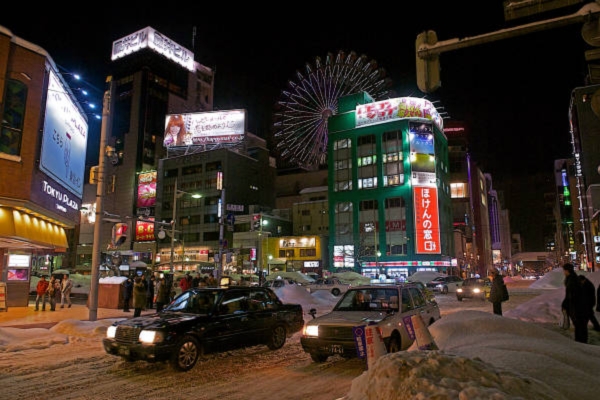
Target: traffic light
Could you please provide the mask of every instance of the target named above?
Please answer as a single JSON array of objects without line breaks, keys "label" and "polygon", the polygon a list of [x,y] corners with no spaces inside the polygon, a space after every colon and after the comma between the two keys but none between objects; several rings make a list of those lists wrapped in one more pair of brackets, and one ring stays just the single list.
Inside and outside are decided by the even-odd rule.
[{"label": "traffic light", "polygon": [[417,37],[415,46],[416,62],[417,85],[420,90],[425,93],[430,93],[441,87],[440,74],[439,54],[431,54],[424,57],[419,57],[419,50],[426,47],[424,45],[435,45],[438,41],[435,31],[430,30],[420,33]]},{"label": "traffic light", "polygon": [[113,247],[118,247],[120,246],[126,241],[127,237],[127,231],[128,227],[126,223],[116,223],[113,225],[112,232],[111,243]]},{"label": "traffic light", "polygon": [[259,214],[253,214],[252,217],[251,225],[251,229],[252,231],[257,230],[259,230],[261,225],[261,215]]}]

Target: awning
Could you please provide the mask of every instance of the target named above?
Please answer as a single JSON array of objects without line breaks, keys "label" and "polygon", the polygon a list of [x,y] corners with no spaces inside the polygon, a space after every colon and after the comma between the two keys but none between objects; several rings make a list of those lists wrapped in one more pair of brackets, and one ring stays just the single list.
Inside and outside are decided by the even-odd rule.
[{"label": "awning", "polygon": [[68,248],[68,242],[64,228],[37,217],[6,207],[0,207],[0,237],[28,242],[41,247],[56,248]]},{"label": "awning", "polygon": [[287,258],[273,258],[268,260],[268,265],[283,265],[287,263]]}]

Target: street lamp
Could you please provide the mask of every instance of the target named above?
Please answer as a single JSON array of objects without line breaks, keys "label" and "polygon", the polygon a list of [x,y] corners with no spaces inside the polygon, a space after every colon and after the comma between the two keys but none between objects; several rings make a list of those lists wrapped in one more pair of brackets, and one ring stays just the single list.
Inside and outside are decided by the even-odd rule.
[{"label": "street lamp", "polygon": [[178,180],[179,179],[175,178],[175,182],[173,194],[173,208],[171,226],[171,237],[170,260],[170,273],[173,274],[174,272],[174,255],[175,237],[175,233],[177,206],[177,200],[180,196],[184,194],[188,194],[195,198],[199,198],[203,197],[199,194],[192,194],[184,191],[178,190]]}]

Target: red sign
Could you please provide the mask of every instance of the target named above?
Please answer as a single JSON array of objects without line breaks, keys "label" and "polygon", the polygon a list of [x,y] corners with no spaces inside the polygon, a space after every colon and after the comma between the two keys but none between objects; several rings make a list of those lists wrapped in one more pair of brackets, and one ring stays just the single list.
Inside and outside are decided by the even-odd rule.
[{"label": "red sign", "polygon": [[439,216],[437,194],[437,188],[431,187],[426,187],[416,186],[413,190],[415,217],[415,222],[416,254],[441,254],[440,243],[440,237]]},{"label": "red sign", "polygon": [[[141,242],[146,241],[152,241],[156,240],[154,234],[154,222],[146,222],[137,220],[136,223],[135,237],[135,241]],[[148,218],[148,220],[155,220],[152,218]]]}]

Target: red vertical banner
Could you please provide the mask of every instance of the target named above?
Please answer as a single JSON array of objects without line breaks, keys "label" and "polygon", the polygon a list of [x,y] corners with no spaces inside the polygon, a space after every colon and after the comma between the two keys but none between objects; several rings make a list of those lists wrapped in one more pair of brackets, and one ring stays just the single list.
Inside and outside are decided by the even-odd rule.
[{"label": "red vertical banner", "polygon": [[440,241],[439,210],[438,208],[437,188],[433,187],[426,187],[418,186],[413,188],[414,209],[415,217],[415,227],[416,249],[416,254],[441,254]]}]

